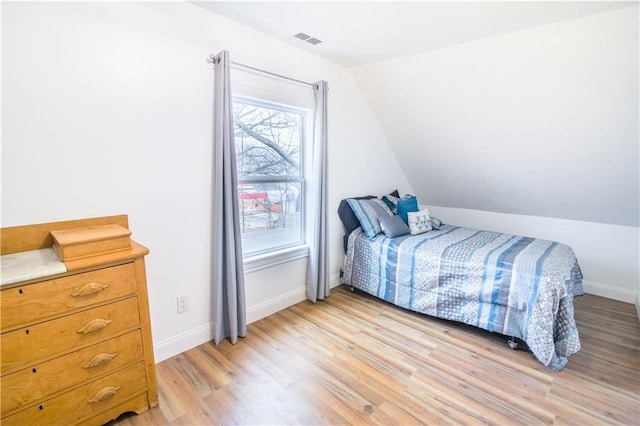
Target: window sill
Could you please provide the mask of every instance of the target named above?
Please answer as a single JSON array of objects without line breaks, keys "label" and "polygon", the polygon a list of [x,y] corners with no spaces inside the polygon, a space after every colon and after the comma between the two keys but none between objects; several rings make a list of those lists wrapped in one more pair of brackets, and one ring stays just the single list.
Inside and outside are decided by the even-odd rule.
[{"label": "window sill", "polygon": [[301,245],[258,255],[243,258],[244,272],[247,273],[267,268],[280,264],[285,263],[298,259],[308,257],[309,253],[309,247],[306,245]]}]

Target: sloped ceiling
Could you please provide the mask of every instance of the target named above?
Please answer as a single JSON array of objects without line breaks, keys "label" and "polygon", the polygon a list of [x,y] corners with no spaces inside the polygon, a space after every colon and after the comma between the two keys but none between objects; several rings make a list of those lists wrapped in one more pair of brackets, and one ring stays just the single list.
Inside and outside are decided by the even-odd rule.
[{"label": "sloped ceiling", "polygon": [[[639,227],[640,211],[638,72],[638,2],[212,2],[197,4],[349,67],[379,121],[411,185],[423,204],[625,225]],[[324,41],[315,47],[291,37],[301,31]]]},{"label": "sloped ceiling", "polygon": [[640,221],[639,82],[638,5],[631,7],[510,33],[429,52],[372,63],[351,70],[376,114],[411,185],[422,204],[567,219],[638,227]]}]

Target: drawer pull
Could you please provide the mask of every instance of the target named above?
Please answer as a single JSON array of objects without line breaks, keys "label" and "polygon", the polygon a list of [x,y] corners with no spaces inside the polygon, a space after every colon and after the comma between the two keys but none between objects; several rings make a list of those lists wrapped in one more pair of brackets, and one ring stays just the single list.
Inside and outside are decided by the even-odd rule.
[{"label": "drawer pull", "polygon": [[98,318],[90,321],[81,328],[76,332],[85,334],[97,331],[107,326],[112,320]]},{"label": "drawer pull", "polygon": [[87,368],[93,368],[98,366],[104,363],[106,363],[113,359],[117,354],[118,353],[100,353],[95,356],[88,362],[82,367]]},{"label": "drawer pull", "polygon": [[115,387],[106,387],[102,389],[95,394],[93,398],[90,399],[86,402],[93,403],[100,403],[105,401],[113,397],[117,393],[121,386]]},{"label": "drawer pull", "polygon": [[84,285],[74,293],[71,294],[72,297],[76,297],[89,295],[101,292],[102,290],[106,289],[109,285],[92,282]]}]

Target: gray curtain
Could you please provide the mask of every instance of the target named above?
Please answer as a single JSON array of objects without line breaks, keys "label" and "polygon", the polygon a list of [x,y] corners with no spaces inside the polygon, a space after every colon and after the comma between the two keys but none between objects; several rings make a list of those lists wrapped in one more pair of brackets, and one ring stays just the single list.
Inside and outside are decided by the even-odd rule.
[{"label": "gray curtain", "polygon": [[309,240],[310,250],[307,271],[307,298],[313,302],[324,299],[329,296],[330,289],[327,233],[328,229],[327,222],[327,159],[327,95],[328,89],[326,81],[320,81],[314,84],[315,106],[314,134],[312,152],[312,165],[309,177]]},{"label": "gray curtain", "polygon": [[245,291],[237,190],[237,183],[232,98],[229,67],[230,67],[229,52],[222,50],[215,59],[214,98],[213,170],[212,210],[212,285],[214,329],[214,340],[216,344],[228,337],[234,345],[239,337],[246,336],[246,314]]}]

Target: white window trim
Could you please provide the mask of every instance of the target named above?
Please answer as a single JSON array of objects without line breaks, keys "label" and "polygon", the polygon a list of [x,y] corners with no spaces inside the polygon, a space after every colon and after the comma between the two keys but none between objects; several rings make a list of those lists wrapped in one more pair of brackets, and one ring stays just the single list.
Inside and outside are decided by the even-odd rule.
[{"label": "white window trim", "polygon": [[303,143],[301,144],[300,173],[299,177],[286,176],[277,178],[269,176],[246,176],[242,178],[237,176],[238,183],[254,183],[259,184],[275,182],[277,183],[300,182],[300,189],[303,201],[301,220],[300,226],[302,231],[300,242],[296,242],[294,246],[283,246],[243,256],[244,272],[250,272],[262,269],[308,256],[309,250],[307,243],[307,218],[308,214],[307,189],[307,164],[309,160],[307,156],[307,151],[312,135],[312,111],[302,106],[285,104],[242,94],[233,94],[233,102],[242,102],[266,108],[278,109],[284,112],[303,113],[306,118]]},{"label": "white window trim", "polygon": [[294,260],[308,257],[309,253],[309,247],[307,244],[303,244],[285,248],[278,250],[274,250],[259,254],[246,257],[243,258],[244,272],[248,273],[268,268],[277,265],[290,262]]}]

